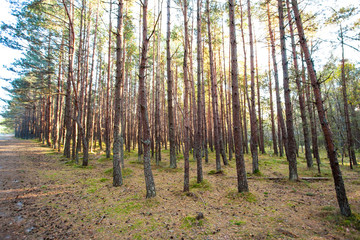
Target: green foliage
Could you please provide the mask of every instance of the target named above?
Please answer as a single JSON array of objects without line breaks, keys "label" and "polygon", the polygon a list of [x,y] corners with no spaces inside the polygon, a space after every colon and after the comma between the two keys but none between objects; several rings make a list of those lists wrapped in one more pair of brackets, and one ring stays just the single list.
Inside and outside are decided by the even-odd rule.
[{"label": "green foliage", "polygon": [[202,226],[204,223],[203,219],[198,220],[194,217],[189,216],[182,218],[182,223],[181,227],[183,228],[187,228],[188,229],[194,227]]},{"label": "green foliage", "polygon": [[242,200],[250,203],[254,203],[257,202],[257,198],[256,197],[253,193],[247,192],[240,193],[235,190],[231,190],[227,193],[226,197],[233,200]]},{"label": "green foliage", "polygon": [[329,221],[334,223],[340,227],[344,227],[348,228],[350,227],[355,229],[358,231],[360,231],[360,214],[356,213],[352,213],[351,216],[347,217],[345,217],[341,215],[338,213],[331,213],[325,217]]},{"label": "green foliage", "polygon": [[212,187],[210,183],[205,179],[201,182],[199,183],[197,183],[196,179],[193,179],[190,183],[190,188],[194,188],[204,190],[211,190]]},{"label": "green foliage", "polygon": [[224,174],[224,170],[218,170],[220,171],[214,170],[210,170],[208,173],[208,175],[217,175],[220,174],[218,175]]},{"label": "green foliage", "polygon": [[230,223],[234,225],[239,226],[246,224],[246,221],[236,220],[230,220]]}]

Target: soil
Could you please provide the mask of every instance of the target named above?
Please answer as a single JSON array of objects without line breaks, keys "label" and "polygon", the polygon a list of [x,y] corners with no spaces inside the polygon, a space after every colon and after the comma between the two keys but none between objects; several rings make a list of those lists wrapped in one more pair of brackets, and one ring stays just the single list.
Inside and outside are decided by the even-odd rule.
[{"label": "soil", "polygon": [[[349,201],[354,215],[349,218],[342,217],[339,213],[330,169],[324,153],[322,157],[322,174],[318,175],[316,169],[309,170],[300,154],[298,161],[299,177],[310,177],[297,182],[286,181],[288,167],[286,159],[268,155],[259,155],[261,174],[251,175],[251,159],[249,155],[245,156],[249,182],[250,193],[240,195],[236,191],[236,176],[234,158],[221,174],[212,174],[215,167],[214,154],[210,153],[210,164],[204,164],[204,184],[195,184],[196,162],[190,161],[191,191],[187,194],[183,193],[183,160],[180,154],[178,158],[178,169],[169,169],[168,150],[163,150],[161,166],[152,166],[156,185],[157,197],[145,200],[145,189],[142,163],[138,162],[136,150],[125,154],[125,169],[123,169],[124,185],[116,188],[112,186],[111,159],[106,159],[101,151],[91,154],[90,166],[84,167],[66,159],[62,155],[34,140],[22,140],[9,137],[0,137],[0,239],[294,239],[360,239],[360,167],[350,170],[348,165],[344,165],[342,169]],[[321,177],[321,180],[311,180],[311,177]]]}]

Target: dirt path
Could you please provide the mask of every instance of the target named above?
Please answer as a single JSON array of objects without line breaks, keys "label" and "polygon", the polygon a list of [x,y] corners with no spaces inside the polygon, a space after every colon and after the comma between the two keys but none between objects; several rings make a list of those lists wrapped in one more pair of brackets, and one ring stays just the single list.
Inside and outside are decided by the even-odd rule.
[{"label": "dirt path", "polygon": [[[36,169],[41,168],[44,156],[45,148],[39,147],[38,143],[32,141],[16,139],[11,136],[0,136],[0,230],[0,239],[40,239],[48,239],[71,238],[72,234],[66,231],[58,232],[52,226],[57,218],[57,213],[53,210],[38,203],[44,195],[41,190],[42,183],[38,177]],[[64,227],[62,223],[57,225]]]},{"label": "dirt path", "polygon": [[28,142],[21,141],[13,138],[10,136],[0,136],[0,173],[1,171],[0,180],[0,220],[2,224],[0,231],[0,239],[17,239],[26,238],[26,234],[30,233],[33,230],[31,221],[29,221],[26,211],[23,211],[32,203],[32,199],[30,197],[26,197],[30,183],[27,181],[26,176],[27,167],[23,157],[25,154],[29,154],[27,146]]}]

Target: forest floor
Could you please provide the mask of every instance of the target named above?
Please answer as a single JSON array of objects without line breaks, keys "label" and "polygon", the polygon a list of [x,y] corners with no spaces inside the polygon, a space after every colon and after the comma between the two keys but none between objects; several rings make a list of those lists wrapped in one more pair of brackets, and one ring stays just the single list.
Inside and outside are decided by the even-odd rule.
[{"label": "forest floor", "polygon": [[[223,168],[223,174],[214,174],[214,153],[210,154],[210,163],[204,165],[204,184],[196,184],[196,163],[190,158],[191,194],[183,194],[183,160],[180,154],[178,158],[178,169],[172,169],[168,167],[169,150],[162,151],[162,161],[160,165],[152,167],[156,185],[157,197],[145,200],[145,190],[142,164],[138,160],[136,152],[126,153],[125,166],[123,170],[124,185],[115,189],[112,185],[112,160],[104,157],[102,151],[91,155],[90,166],[84,168],[66,159],[60,154],[36,141],[2,137],[0,143],[0,239],[196,239],[360,239],[360,167],[350,170],[348,165],[341,166],[349,201],[354,215],[347,218],[340,216],[328,161],[322,152],[321,175],[316,169],[308,170],[302,157],[298,157],[298,171],[300,177],[326,177],[330,179],[291,182],[287,180],[288,165],[286,159],[266,154],[259,156],[261,174],[251,175],[251,155],[245,155],[250,193],[239,195],[236,191],[235,160],[230,161],[230,165]],[[205,218],[198,220],[196,217],[200,211]],[[279,179],[268,179],[268,177],[278,177]]]}]

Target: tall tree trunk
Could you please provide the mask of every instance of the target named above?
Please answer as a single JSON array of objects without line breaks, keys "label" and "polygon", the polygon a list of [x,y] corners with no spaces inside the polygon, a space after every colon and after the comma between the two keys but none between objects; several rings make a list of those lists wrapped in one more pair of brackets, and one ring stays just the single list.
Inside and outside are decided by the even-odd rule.
[{"label": "tall tree trunk", "polygon": [[[156,141],[155,147],[155,151],[156,151],[155,155],[156,165],[159,165],[161,160],[161,134],[160,107],[160,57],[160,36],[161,32],[160,31],[161,29],[159,24],[157,35],[156,54],[156,85],[155,90],[156,88],[155,95],[155,143]],[[160,8],[161,10],[160,1],[158,1],[158,7],[159,9],[158,14],[160,14]]]},{"label": "tall tree trunk", "polygon": [[[248,146],[247,127],[246,107],[246,102],[250,105],[247,88],[248,90],[247,83],[247,56],[245,39],[244,35],[243,18],[243,11],[242,4],[241,0],[240,1],[240,26],[242,41],[243,45],[244,63],[244,80],[243,78],[244,85],[243,90],[244,88],[243,99],[244,99],[243,106],[243,114],[244,130],[243,132],[244,136],[243,140],[244,139],[243,143],[247,154],[249,153]],[[249,109],[250,111],[250,106]]]},{"label": "tall tree trunk", "polygon": [[342,87],[344,105],[344,109],[345,121],[347,136],[347,143],[349,158],[351,168],[352,166],[353,165],[357,165],[356,157],[354,149],[354,143],[352,133],[350,118],[348,107],[347,90],[345,72],[345,68],[344,47],[344,43],[343,30],[341,24],[340,25],[340,37],[341,39],[342,57],[341,71]]},{"label": "tall tree trunk", "polygon": [[52,126],[53,124],[52,133],[52,143],[53,149],[57,149],[57,142],[59,138],[59,132],[61,128],[59,128],[58,124],[60,124],[59,118],[61,118],[60,111],[60,103],[61,99],[60,92],[61,94],[62,74],[62,69],[63,65],[62,65],[64,41],[64,36],[63,34],[61,41],[60,50],[59,63],[59,67],[58,71],[56,97],[55,103],[54,116]]},{"label": "tall tree trunk", "polygon": [[273,66],[275,83],[276,97],[277,112],[278,122],[281,129],[281,142],[279,138],[279,143],[280,153],[283,145],[285,147],[286,157],[287,155],[287,135],[285,123],[283,116],[282,104],[281,103],[279,84],[278,73],[277,63],[276,56],[276,51],[275,38],[271,24],[270,11],[269,7],[269,3],[267,1],[267,5],[268,25],[271,44],[272,54]]},{"label": "tall tree trunk", "polygon": [[184,78],[184,84],[185,88],[184,95],[184,147],[184,192],[188,192],[189,190],[189,160],[190,140],[189,138],[190,124],[188,106],[189,93],[188,72],[188,63],[187,63],[189,44],[188,34],[187,5],[188,5],[187,0],[184,0],[182,4],[182,8],[184,20],[184,38],[185,42],[184,49],[183,72]]},{"label": "tall tree trunk", "polygon": [[[315,117],[315,113],[313,109],[314,108],[312,99],[310,93],[310,84],[305,84],[305,89],[306,96],[307,102],[306,104],[309,116],[311,130],[312,144],[312,150],[313,156],[316,160],[317,164],[319,174],[320,172],[320,159],[318,147],[317,127],[317,123]],[[303,51],[301,51],[302,73],[301,71],[302,82],[306,83],[305,70],[303,55]]]},{"label": "tall tree trunk", "polygon": [[303,27],[302,22],[298,8],[297,0],[292,0],[292,6],[294,13],[301,47],[304,53],[307,66],[316,102],[317,109],[323,132],[326,144],[326,147],[334,180],[335,188],[338,202],[340,209],[342,215],[347,216],[351,216],[351,211],[346,194],[345,186],[343,180],[339,164],[337,158],[336,151],[333,140],[332,133],[327,120],[320,89],[320,84],[317,79],[316,74],[313,63],[307,43],[305,36]]},{"label": "tall tree trunk", "polygon": [[51,120],[51,105],[52,99],[51,94],[51,78],[52,74],[51,65],[51,42],[52,36],[50,32],[48,39],[49,37],[48,44],[47,64],[47,72],[47,77],[48,93],[46,105],[45,114],[45,138],[47,146],[51,146],[50,136],[51,132],[51,126],[50,128]]},{"label": "tall tree trunk", "polygon": [[107,159],[108,158],[110,158],[110,120],[111,116],[110,101],[110,93],[111,69],[111,48],[112,28],[112,23],[111,19],[112,11],[112,2],[110,2],[109,22],[109,26],[108,35],[109,36],[108,43],[108,57],[107,76],[106,97],[106,106],[105,127],[105,141],[106,148],[105,150]]},{"label": "tall tree trunk", "polygon": [[269,40],[268,47],[268,69],[269,69],[268,73],[269,85],[269,95],[270,93],[269,99],[270,105],[271,123],[272,139],[274,154],[278,156],[277,139],[275,125],[274,117],[273,102],[272,91],[272,87],[271,68],[271,61],[270,46],[270,42]]},{"label": "tall tree trunk", "polygon": [[202,108],[201,101],[202,97],[201,92],[202,92],[201,77],[203,65],[202,58],[202,47],[201,24],[201,0],[197,0],[197,117],[196,136],[195,146],[196,148],[197,174],[197,182],[199,183],[203,181],[202,160],[201,148],[202,138]]},{"label": "tall tree trunk", "polygon": [[144,151],[144,171],[146,187],[146,198],[150,198],[156,196],[155,184],[151,168],[150,157],[150,131],[148,115],[147,108],[147,103],[145,81],[145,77],[146,63],[148,47],[149,39],[147,35],[147,10],[148,0],[144,0],[142,5],[143,13],[142,49],[141,54],[139,74],[139,99],[142,124],[142,128],[143,132],[141,142],[143,143]]},{"label": "tall tree trunk", "polygon": [[251,80],[251,100],[249,104],[252,106],[249,108],[251,125],[251,132],[250,149],[251,147],[253,173],[255,173],[259,172],[258,153],[258,142],[257,123],[255,103],[255,78],[254,55],[253,36],[252,32],[251,11],[251,9],[250,0],[247,0],[248,24],[249,29],[250,47],[250,58]]},{"label": "tall tree trunk", "polygon": [[214,129],[214,139],[216,155],[216,171],[221,171],[221,164],[220,155],[221,151],[220,146],[220,137],[221,139],[219,127],[220,128],[218,120],[218,113],[217,108],[218,110],[217,91],[217,83],[215,73],[214,59],[212,45],[211,30],[210,17],[210,13],[209,0],[206,1],[207,15],[208,39],[209,43],[210,73],[211,88],[212,102],[213,117]]},{"label": "tall tree trunk", "polygon": [[122,40],[123,34],[123,1],[119,0],[118,3],[117,25],[116,40],[116,76],[115,89],[114,108],[115,112],[114,119],[114,128],[113,159],[113,186],[122,186],[122,175],[120,163],[121,161],[121,137],[120,133],[121,109],[121,87],[123,80],[123,73],[124,69],[121,67],[123,66],[122,62],[124,61],[123,56]]},{"label": "tall tree trunk", "polygon": [[303,86],[302,88],[300,78],[301,72],[300,74],[299,67],[297,57],[296,46],[292,23],[292,20],[290,10],[289,0],[286,0],[286,2],[288,13],[288,18],[289,26],[291,37],[292,52],[295,72],[295,77],[297,88],[299,99],[300,112],[302,121],[302,126],[304,139],[305,151],[305,155],[307,163],[307,168],[312,168],[313,164],[310,145],[310,137],[307,118],[306,113],[306,108],[303,91]]},{"label": "tall tree trunk", "polygon": [[234,9],[235,7],[234,0],[229,0],[230,39],[231,49],[231,70],[232,86],[233,120],[233,127],[235,150],[235,154],[238,188],[238,192],[248,192],[248,186],[246,174],[244,158],[243,154],[242,135],[241,130],[242,126],[241,125],[240,107],[238,83],[237,75],[238,77],[237,48]]},{"label": "tall tree trunk", "polygon": [[174,114],[173,105],[173,83],[171,65],[170,39],[171,32],[170,29],[170,0],[167,0],[167,30],[166,43],[167,65],[167,84],[168,106],[168,119],[169,129],[168,134],[169,132],[170,150],[170,168],[175,168],[177,167],[176,160],[176,151],[175,146],[176,142],[175,137]]},{"label": "tall tree trunk", "polygon": [[294,132],[292,108],[290,92],[289,80],[288,65],[286,50],[285,35],[284,16],[283,5],[283,0],[278,0],[279,24],[280,36],[281,50],[282,58],[283,78],[283,82],[285,105],[286,120],[287,136],[287,147],[288,145],[287,157],[289,164],[289,179],[293,181],[298,179],[297,169],[296,152],[296,141]]},{"label": "tall tree trunk", "polygon": [[256,77],[257,95],[258,112],[259,130],[259,148],[263,155],[264,154],[266,153],[264,143],[264,135],[263,124],[261,108],[260,86],[259,81],[258,67],[258,63],[257,44],[256,37],[254,35],[255,41],[255,53],[256,73]]},{"label": "tall tree trunk", "polygon": [[93,113],[92,109],[93,109],[92,91],[93,75],[95,62],[96,44],[97,39],[98,21],[99,15],[98,10],[99,2],[97,2],[96,15],[95,29],[93,46],[92,53],[90,76],[89,88],[88,93],[87,109],[86,126],[86,135],[85,140],[83,143],[83,166],[87,166],[88,165],[88,161],[89,143],[92,142],[91,135],[93,123]]},{"label": "tall tree trunk", "polygon": [[70,146],[72,135],[72,107],[71,86],[73,79],[73,66],[74,48],[75,38],[73,25],[72,6],[73,8],[72,2],[71,0],[69,5],[71,9],[68,9],[67,4],[66,6],[65,0],[63,0],[63,2],[69,22],[69,51],[68,56],[69,60],[68,69],[68,76],[66,84],[65,105],[65,113],[64,124],[66,128],[66,137],[64,149],[64,154],[66,158],[70,158],[71,152]]}]

